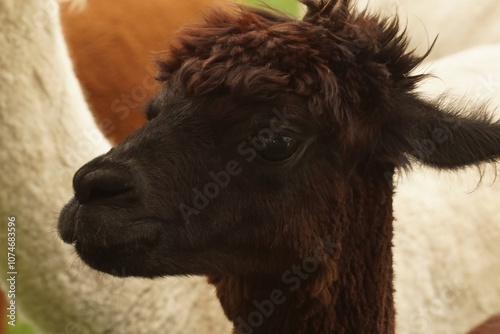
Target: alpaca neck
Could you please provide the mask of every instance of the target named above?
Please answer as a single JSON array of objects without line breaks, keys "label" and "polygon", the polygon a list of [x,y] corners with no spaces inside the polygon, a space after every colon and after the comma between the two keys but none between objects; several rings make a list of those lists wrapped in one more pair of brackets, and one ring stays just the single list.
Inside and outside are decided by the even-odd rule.
[{"label": "alpaca neck", "polygon": [[[330,230],[336,248],[327,257],[315,262],[313,257],[299,259],[287,270],[279,274],[263,275],[226,276],[212,280],[227,316],[233,322],[236,334],[307,333],[373,333],[394,334],[395,314],[393,300],[392,241],[392,189],[385,181],[379,181],[378,186],[349,190],[349,194],[342,206],[352,210],[345,212],[348,222],[343,224],[336,218],[330,223],[337,228]],[[340,232],[337,226],[342,226]],[[335,217],[339,217],[338,210]]]}]

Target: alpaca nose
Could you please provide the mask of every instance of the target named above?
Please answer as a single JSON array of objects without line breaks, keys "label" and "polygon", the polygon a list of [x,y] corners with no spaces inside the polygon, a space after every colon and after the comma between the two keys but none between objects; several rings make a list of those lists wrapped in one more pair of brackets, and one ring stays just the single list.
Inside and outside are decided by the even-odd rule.
[{"label": "alpaca nose", "polygon": [[132,179],[127,171],[122,168],[109,168],[89,169],[84,166],[74,175],[73,184],[76,199],[82,203],[105,201],[130,198],[135,196],[135,188]]}]

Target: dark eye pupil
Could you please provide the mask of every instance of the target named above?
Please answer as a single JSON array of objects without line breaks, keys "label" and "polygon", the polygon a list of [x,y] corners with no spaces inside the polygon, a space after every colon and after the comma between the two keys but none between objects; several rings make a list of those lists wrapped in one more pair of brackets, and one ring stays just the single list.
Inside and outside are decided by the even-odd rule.
[{"label": "dark eye pupil", "polygon": [[271,162],[278,162],[286,160],[292,156],[296,151],[298,147],[298,143],[296,139],[290,136],[278,134],[270,134],[272,135],[261,136],[261,141],[265,148],[258,153],[264,159]]}]

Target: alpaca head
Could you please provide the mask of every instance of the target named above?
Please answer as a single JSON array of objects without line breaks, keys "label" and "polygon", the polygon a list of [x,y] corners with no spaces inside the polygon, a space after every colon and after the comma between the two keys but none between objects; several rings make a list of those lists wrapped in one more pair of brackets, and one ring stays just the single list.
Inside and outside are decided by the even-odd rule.
[{"label": "alpaca head", "polygon": [[[468,113],[462,107],[427,101],[414,94],[415,85],[424,77],[409,74],[423,59],[408,51],[405,36],[398,33],[398,21],[387,21],[363,12],[356,14],[347,0],[318,1],[302,0],[310,9],[301,21],[247,8],[240,8],[230,12],[215,12],[202,24],[189,27],[180,34],[178,45],[172,49],[169,59],[159,62],[159,79],[165,85],[147,108],[148,123],[106,154],[84,165],[74,176],[75,196],[62,211],[58,228],[64,241],[74,244],[83,260],[96,269],[118,275],[153,276],[191,274],[217,275],[255,273],[273,274],[282,272],[300,259],[308,257],[337,259],[342,256],[343,238],[352,220],[364,221],[363,228],[369,230],[374,216],[391,221],[392,172],[407,167],[412,160],[445,170],[495,160],[500,154],[500,125],[489,120],[482,110],[475,109]],[[378,230],[371,232],[376,239]]]}]

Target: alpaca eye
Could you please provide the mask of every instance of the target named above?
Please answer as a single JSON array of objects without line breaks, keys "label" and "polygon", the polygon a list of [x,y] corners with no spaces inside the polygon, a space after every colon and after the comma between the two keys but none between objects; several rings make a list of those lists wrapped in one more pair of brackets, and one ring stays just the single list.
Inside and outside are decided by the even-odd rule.
[{"label": "alpaca eye", "polygon": [[288,135],[284,135],[275,133],[259,135],[259,140],[264,148],[257,151],[261,158],[267,161],[272,162],[279,162],[284,161],[288,159],[297,151],[298,145],[298,141],[294,138]]},{"label": "alpaca eye", "polygon": [[144,112],[145,116],[148,121],[150,121],[156,117],[158,116],[158,111],[155,107],[154,109],[153,103],[151,100],[146,106]]}]

